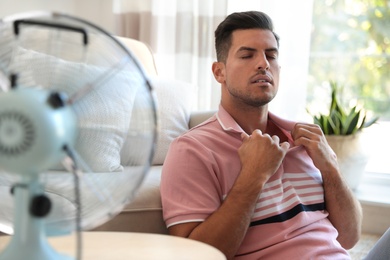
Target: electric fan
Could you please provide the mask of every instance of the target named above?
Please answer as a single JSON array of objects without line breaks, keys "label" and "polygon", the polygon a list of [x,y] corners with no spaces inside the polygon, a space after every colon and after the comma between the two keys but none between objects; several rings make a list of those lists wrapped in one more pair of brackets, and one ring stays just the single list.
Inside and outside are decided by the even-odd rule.
[{"label": "electric fan", "polygon": [[0,231],[13,234],[8,246],[0,255],[0,259],[27,259],[31,260],[62,259],[75,259],[56,252],[47,242],[46,236],[68,234],[72,232],[94,228],[118,214],[133,197],[149,168],[153,155],[157,129],[156,109],[153,91],[144,71],[130,51],[104,30],[84,20],[63,14],[40,12],[10,16],[0,20],[0,212]]}]

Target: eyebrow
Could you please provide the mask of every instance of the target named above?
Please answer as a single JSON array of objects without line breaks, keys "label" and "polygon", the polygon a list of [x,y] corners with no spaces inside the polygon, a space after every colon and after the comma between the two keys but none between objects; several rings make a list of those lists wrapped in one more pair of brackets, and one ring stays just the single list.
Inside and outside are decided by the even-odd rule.
[{"label": "eyebrow", "polygon": [[[239,48],[237,52],[238,53],[244,51],[248,51],[255,52],[258,50],[256,49],[251,47],[243,46]],[[272,52],[279,53],[278,48],[274,47],[270,47],[272,48],[268,48],[264,51],[267,52]]]}]

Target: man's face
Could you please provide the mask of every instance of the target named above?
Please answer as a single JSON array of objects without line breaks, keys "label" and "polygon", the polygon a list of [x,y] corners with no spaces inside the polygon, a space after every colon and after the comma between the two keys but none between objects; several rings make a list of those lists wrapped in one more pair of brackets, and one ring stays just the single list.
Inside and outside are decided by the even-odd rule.
[{"label": "man's face", "polygon": [[254,29],[249,29],[245,30],[237,30],[232,33],[232,44],[225,64],[221,68],[221,72],[220,77],[216,77],[218,81],[222,84],[222,102],[226,104],[226,102],[236,105],[244,105],[254,107],[259,107],[268,104],[276,95],[278,89],[280,68],[278,61],[278,51],[277,42],[272,32],[268,30]]}]

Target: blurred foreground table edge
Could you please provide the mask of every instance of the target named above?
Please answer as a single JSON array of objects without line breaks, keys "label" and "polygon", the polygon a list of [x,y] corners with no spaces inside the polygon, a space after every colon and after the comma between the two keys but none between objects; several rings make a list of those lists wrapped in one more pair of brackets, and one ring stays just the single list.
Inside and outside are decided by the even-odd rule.
[{"label": "blurred foreground table edge", "polygon": [[[226,260],[225,256],[217,249],[204,243],[189,239],[167,235],[144,233],[120,232],[100,232],[95,231],[91,232],[82,232],[82,260],[107,260],[140,259],[168,259],[209,260]],[[71,234],[73,235],[54,237],[49,238],[49,242],[57,251],[72,257],[76,257],[76,234]],[[3,251],[11,237],[9,236],[0,236],[0,251]]]}]

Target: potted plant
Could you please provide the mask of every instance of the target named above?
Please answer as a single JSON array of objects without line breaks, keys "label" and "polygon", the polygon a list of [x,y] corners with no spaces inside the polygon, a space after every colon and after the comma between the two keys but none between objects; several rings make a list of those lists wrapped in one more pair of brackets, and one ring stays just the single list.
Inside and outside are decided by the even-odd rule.
[{"label": "potted plant", "polygon": [[331,90],[331,102],[328,113],[313,116],[314,123],[319,125],[326,137],[328,143],[335,153],[338,159],[339,167],[347,182],[351,189],[356,189],[359,184],[368,160],[368,154],[362,147],[361,134],[363,129],[368,127],[375,123],[378,119],[378,116],[367,121],[367,114],[363,108],[359,109],[357,105],[356,105],[351,108],[344,108],[339,102],[340,88],[335,82],[330,82]]}]

